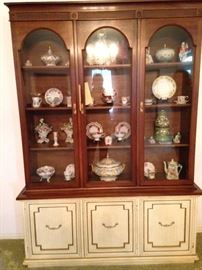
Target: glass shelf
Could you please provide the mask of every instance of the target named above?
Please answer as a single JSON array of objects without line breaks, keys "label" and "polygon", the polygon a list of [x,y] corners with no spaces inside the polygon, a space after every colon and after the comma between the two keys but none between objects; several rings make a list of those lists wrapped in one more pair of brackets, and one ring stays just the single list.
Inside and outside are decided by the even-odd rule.
[{"label": "glass shelf", "polygon": [[182,108],[191,107],[191,104],[190,103],[184,104],[168,103],[161,103],[163,104],[159,104],[145,105],[146,110],[147,109],[152,108]]},{"label": "glass shelf", "polygon": [[84,65],[84,69],[116,69],[125,68],[123,69],[127,68],[131,68],[131,64],[112,64],[110,65]]},{"label": "glass shelf", "polygon": [[65,74],[69,71],[69,67],[67,66],[23,66],[22,69],[27,72],[37,73],[46,74],[46,73]]},{"label": "glass shelf", "polygon": [[159,148],[170,147],[174,147],[172,148],[176,147],[180,147],[178,148],[183,147],[189,147],[189,144],[185,143],[175,144],[147,144],[146,142],[145,147],[150,148]]},{"label": "glass shelf", "polygon": [[129,110],[131,107],[128,105],[124,106],[120,105],[116,105],[116,104],[111,106],[103,105],[90,106],[86,107],[88,106],[85,107],[86,111],[90,111],[101,110]]},{"label": "glass shelf", "polygon": [[42,105],[42,106],[38,108],[34,108],[30,106],[31,107],[26,107],[26,111],[37,111],[35,112],[40,111],[72,111],[72,108],[71,107],[63,106],[53,107]]},{"label": "glass shelf", "polygon": [[172,68],[179,69],[183,69],[192,68],[193,62],[171,62],[167,63],[157,63],[147,64],[146,67],[146,71],[153,70],[165,69],[165,68],[167,69]]}]

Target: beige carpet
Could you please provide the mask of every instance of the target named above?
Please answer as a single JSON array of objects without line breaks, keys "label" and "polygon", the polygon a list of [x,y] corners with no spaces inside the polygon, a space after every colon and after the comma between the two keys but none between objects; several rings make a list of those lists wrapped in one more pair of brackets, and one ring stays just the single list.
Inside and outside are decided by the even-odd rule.
[{"label": "beige carpet", "polygon": [[[137,266],[139,265],[133,266],[86,266],[80,267],[82,266],[76,267],[58,267],[36,268],[31,268],[29,269],[44,270],[202,270],[202,234],[198,234],[197,239],[197,253],[199,256],[200,260],[193,264],[181,264],[157,265]],[[24,270],[28,268],[22,265],[23,260],[24,258],[24,245],[23,240],[0,240],[0,270]]]}]

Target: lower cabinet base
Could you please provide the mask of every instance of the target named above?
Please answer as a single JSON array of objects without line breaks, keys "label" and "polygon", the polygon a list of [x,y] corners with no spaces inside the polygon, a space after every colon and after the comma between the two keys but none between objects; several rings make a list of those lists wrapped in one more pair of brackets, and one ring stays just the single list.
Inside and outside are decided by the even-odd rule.
[{"label": "lower cabinet base", "polygon": [[197,196],[156,196],[97,198],[82,198],[47,200],[30,200],[24,201],[25,243],[25,258],[24,265],[31,267],[66,266],[101,265],[130,265],[153,264],[192,263],[198,259],[196,252],[196,227],[197,205]]},{"label": "lower cabinet base", "polygon": [[171,263],[175,264],[194,263],[194,262],[199,260],[198,256],[197,255],[194,255],[190,256],[172,256],[150,257],[138,257],[130,258],[132,257],[118,258],[101,258],[79,259],[59,259],[51,260],[53,259],[37,260],[24,260],[24,261],[23,265],[34,268],[37,267],[45,267],[66,266],[77,266],[92,265],[90,266],[97,265],[139,265],[166,264],[171,264]]}]

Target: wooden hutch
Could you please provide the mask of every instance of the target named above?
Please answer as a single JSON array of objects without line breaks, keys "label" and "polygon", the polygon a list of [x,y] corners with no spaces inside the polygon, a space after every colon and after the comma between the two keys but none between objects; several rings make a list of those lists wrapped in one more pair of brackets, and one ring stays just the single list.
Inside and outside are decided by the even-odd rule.
[{"label": "wooden hutch", "polygon": [[24,263],[30,267],[45,266],[120,264],[139,264],[193,262],[198,258],[196,254],[196,222],[197,198],[202,192],[194,182],[195,143],[202,31],[202,3],[195,1],[168,0],[100,1],[86,1],[15,3],[7,3],[10,13],[13,48],[21,125],[25,175],[26,180],[25,187],[16,199],[24,201],[25,247],[26,255]]}]

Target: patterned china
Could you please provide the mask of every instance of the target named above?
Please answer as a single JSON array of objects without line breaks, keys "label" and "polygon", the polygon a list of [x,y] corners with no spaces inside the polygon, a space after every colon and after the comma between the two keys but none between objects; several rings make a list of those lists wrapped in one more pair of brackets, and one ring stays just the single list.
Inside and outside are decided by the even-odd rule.
[{"label": "patterned china", "polygon": [[111,181],[115,181],[119,175],[123,172],[125,168],[125,164],[122,163],[111,158],[107,155],[107,157],[97,162],[92,165],[92,170],[95,174],[99,176],[101,180],[109,182]]},{"label": "patterned china", "polygon": [[157,51],[155,55],[158,62],[168,62],[172,61],[175,55],[175,53],[174,49],[170,48],[167,47],[165,43],[164,45],[164,48],[161,49]]},{"label": "patterned china", "polygon": [[129,123],[125,122],[121,122],[115,127],[115,131],[114,135],[117,139],[118,141],[122,141],[129,138],[131,134],[131,128]]},{"label": "patterned china", "polygon": [[63,95],[61,91],[62,90],[60,90],[56,88],[52,88],[48,89],[45,93],[45,99],[46,103],[52,107],[55,107],[61,104],[63,100]]},{"label": "patterned china", "polygon": [[39,140],[38,138],[37,143],[41,143],[40,144],[45,142],[46,143],[50,142],[49,141],[48,137],[47,139],[48,134],[52,131],[52,127],[45,123],[43,118],[42,117],[39,121],[39,123],[35,128],[35,130],[38,134]]},{"label": "patterned china", "polygon": [[100,139],[104,137],[103,129],[100,123],[96,122],[90,122],[86,127],[86,134],[89,139],[96,141],[100,141]]},{"label": "patterned china", "polygon": [[64,172],[65,180],[68,181],[69,181],[75,177],[75,165],[72,163],[67,165],[65,170]]},{"label": "patterned china", "polygon": [[47,52],[45,55],[41,56],[41,61],[47,66],[55,66],[59,63],[60,59],[60,57],[53,54],[51,47],[50,45]]},{"label": "patterned china", "polygon": [[55,171],[54,167],[45,165],[46,166],[43,166],[37,169],[36,172],[41,178],[40,179],[41,182],[43,179],[46,179],[47,182],[50,183],[50,179],[53,175],[55,172]]},{"label": "patterned china", "polygon": [[149,179],[154,179],[155,177],[155,167],[153,163],[149,162],[144,162],[144,176]]},{"label": "patterned china", "polygon": [[172,160],[168,162],[164,161],[163,162],[164,166],[164,170],[166,174],[166,178],[169,180],[175,180],[179,179],[179,175],[183,167],[183,166],[173,159],[170,159]]},{"label": "patterned china", "polygon": [[162,100],[166,100],[170,98],[175,94],[176,90],[176,83],[172,77],[166,75],[162,75],[162,76],[157,77],[154,81],[152,85],[152,91],[154,96],[158,99]]}]

